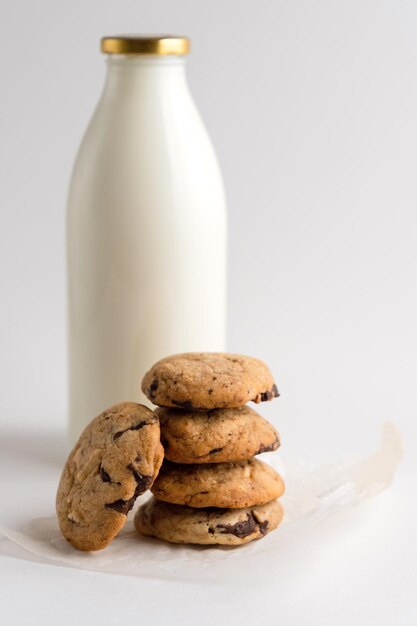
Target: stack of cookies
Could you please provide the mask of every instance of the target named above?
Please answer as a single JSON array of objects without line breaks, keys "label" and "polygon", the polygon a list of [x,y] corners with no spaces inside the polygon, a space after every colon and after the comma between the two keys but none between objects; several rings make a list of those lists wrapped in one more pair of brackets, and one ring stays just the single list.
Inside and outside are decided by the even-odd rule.
[{"label": "stack of cookies", "polygon": [[156,411],[160,421],[161,441],[164,447],[165,459],[151,490],[154,496],[137,510],[134,523],[139,533],[178,543],[239,545],[261,537],[278,526],[283,516],[283,510],[278,498],[284,493],[284,484],[279,474],[268,465],[253,457],[261,453],[276,450],[280,444],[278,434],[273,426],[245,404],[249,401],[259,402],[271,400],[279,395],[270,371],[262,361],[245,356],[221,353],[189,353],[166,358],[155,364],[143,379],[142,389],[149,399],[159,407]]}]

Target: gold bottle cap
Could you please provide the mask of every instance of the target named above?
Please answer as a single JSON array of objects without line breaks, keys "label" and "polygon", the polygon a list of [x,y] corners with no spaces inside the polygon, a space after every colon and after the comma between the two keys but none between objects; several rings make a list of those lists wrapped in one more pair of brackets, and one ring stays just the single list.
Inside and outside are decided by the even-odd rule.
[{"label": "gold bottle cap", "polygon": [[190,47],[190,41],[187,37],[168,35],[151,35],[147,36],[137,35],[118,35],[116,36],[106,36],[101,39],[101,50],[103,53],[128,55],[129,54],[168,55],[183,55],[188,54]]}]

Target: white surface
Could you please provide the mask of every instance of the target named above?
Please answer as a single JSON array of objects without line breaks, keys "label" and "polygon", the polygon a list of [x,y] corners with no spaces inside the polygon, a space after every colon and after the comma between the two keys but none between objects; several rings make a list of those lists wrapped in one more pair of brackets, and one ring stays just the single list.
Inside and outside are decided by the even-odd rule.
[{"label": "white surface", "polygon": [[[136,619],[145,624],[193,625],[232,624],[333,624],[343,625],[377,623],[382,626],[414,624],[417,616],[415,599],[417,546],[415,525],[416,499],[409,497],[414,488],[410,473],[403,465],[392,488],[353,510],[312,526],[294,543],[298,530],[291,523],[280,530],[288,541],[279,543],[279,530],[254,546],[219,562],[217,558],[192,569],[179,561],[175,569],[171,560],[158,569],[145,564],[139,578],[81,571],[36,563],[37,557],[17,549],[13,544],[0,540],[0,623],[9,626],[38,623],[67,625],[96,623],[105,624]],[[2,491],[2,523],[10,527],[21,524],[24,519],[48,517],[53,513],[53,499],[65,450],[62,435],[23,434],[17,435],[3,434],[0,444],[0,472]],[[14,459],[13,476],[8,474]],[[7,558],[6,553],[14,554],[17,558]],[[106,556],[104,550],[99,556],[100,560]],[[160,542],[155,549],[163,548]]]},{"label": "white surface", "polygon": [[[119,0],[16,2],[2,0],[0,27],[3,50],[0,61],[3,84],[0,121],[1,220],[0,239],[0,379],[2,383],[1,427],[24,433],[64,427],[66,400],[65,339],[64,209],[70,170],[79,141],[90,117],[103,80],[103,61],[97,51],[100,34],[135,30],[185,32],[195,42],[189,65],[190,85],[214,141],[225,177],[230,222],[229,323],[228,348],[265,358],[276,373],[282,397],[261,411],[279,426],[287,454],[320,461],[333,460],[345,452],[368,452],[383,420],[394,420],[404,435],[407,458],[392,488],[364,507],[330,522],[320,542],[308,536],[294,555],[282,554],[288,563],[288,577],[275,580],[273,561],[218,583],[143,582],[76,572],[9,559],[0,561],[0,623],[71,623],[114,622],[119,618],[139,621],[142,609],[148,623],[184,624],[188,621],[305,624],[416,624],[415,581],[415,448],[417,415],[415,395],[417,340],[416,259],[417,85],[417,5],[410,0],[239,1],[220,2]],[[14,508],[5,496],[9,476],[20,463],[20,440],[4,439],[17,463],[7,462],[2,481],[1,517],[12,515]],[[30,467],[17,495],[37,513],[36,472]],[[28,443],[25,455],[37,464],[53,495],[61,456],[56,455],[55,469],[35,461]],[[53,439],[43,444],[45,455],[56,447]]]},{"label": "white surface", "polygon": [[103,92],[78,154],[71,183],[68,211],[69,324],[69,411],[73,442],[95,414],[127,397],[146,403],[145,394],[139,394],[138,384],[153,363],[169,354],[191,351],[224,351],[226,338],[226,211],[223,185],[215,153],[187,86],[186,58],[106,55],[108,71]]}]

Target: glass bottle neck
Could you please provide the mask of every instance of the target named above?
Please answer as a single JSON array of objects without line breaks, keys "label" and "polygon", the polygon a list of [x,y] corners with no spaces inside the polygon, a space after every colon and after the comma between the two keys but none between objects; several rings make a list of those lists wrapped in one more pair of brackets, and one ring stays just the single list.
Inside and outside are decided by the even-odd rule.
[{"label": "glass bottle neck", "polygon": [[108,67],[105,88],[105,92],[115,92],[115,90],[134,90],[138,89],[142,90],[157,89],[155,90],[187,89],[185,66],[185,57],[179,56],[127,55],[110,55],[107,60]]}]

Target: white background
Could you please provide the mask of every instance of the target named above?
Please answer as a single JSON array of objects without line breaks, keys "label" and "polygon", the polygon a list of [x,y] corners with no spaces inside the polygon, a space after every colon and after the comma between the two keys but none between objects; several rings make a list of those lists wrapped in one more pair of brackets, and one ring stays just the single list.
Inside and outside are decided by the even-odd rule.
[{"label": "white background", "polygon": [[[343,538],[350,529],[345,524],[333,546],[338,558],[327,564],[319,586],[327,599],[321,612],[316,578],[302,581],[308,593],[299,603],[290,593],[273,609],[290,624],[301,624],[309,615],[328,624],[348,618],[353,606],[361,606],[360,581],[370,590],[367,615],[387,624],[415,624],[410,579],[403,572],[410,571],[407,487],[416,433],[417,323],[417,3],[408,0],[287,0],[238,0],[203,2],[195,0],[80,0],[0,1],[1,58],[0,143],[0,328],[1,432],[62,431],[65,425],[66,395],[64,224],[67,184],[78,144],[98,98],[104,78],[104,60],[97,51],[100,35],[124,32],[167,32],[188,34],[194,43],[188,66],[189,84],[214,142],[225,179],[229,210],[229,350],[265,358],[277,377],[282,397],[263,411],[279,425],[287,454],[321,462],[352,453],[360,455],[376,444],[382,421],[391,420],[401,429],[406,445],[406,460],[391,493],[384,494],[385,508],[379,503],[381,516],[358,514],[355,540]],[[74,573],[43,567],[35,575],[58,601],[64,603],[67,591],[79,595],[85,621],[91,598],[100,598],[113,622],[117,615],[140,619],[140,606],[126,599],[133,582],[82,574],[94,591],[90,599]],[[369,541],[394,506],[391,541],[400,541],[389,558]],[[255,586],[251,618],[273,624],[266,608],[272,591]],[[19,623],[19,585],[10,583],[6,624]],[[33,565],[8,559],[6,569],[30,587]],[[48,622],[48,611],[39,596],[24,592],[27,604]],[[219,622],[240,614],[221,612],[212,605],[203,609]],[[191,592],[194,617],[205,603],[203,591]],[[116,580],[122,597],[117,608],[108,595]],[[187,623],[179,608],[169,623]],[[158,592],[174,599],[178,591],[164,588]],[[388,575],[394,570],[399,579],[392,588]],[[341,579],[339,557],[347,566]],[[162,617],[171,614],[157,603]]]}]

